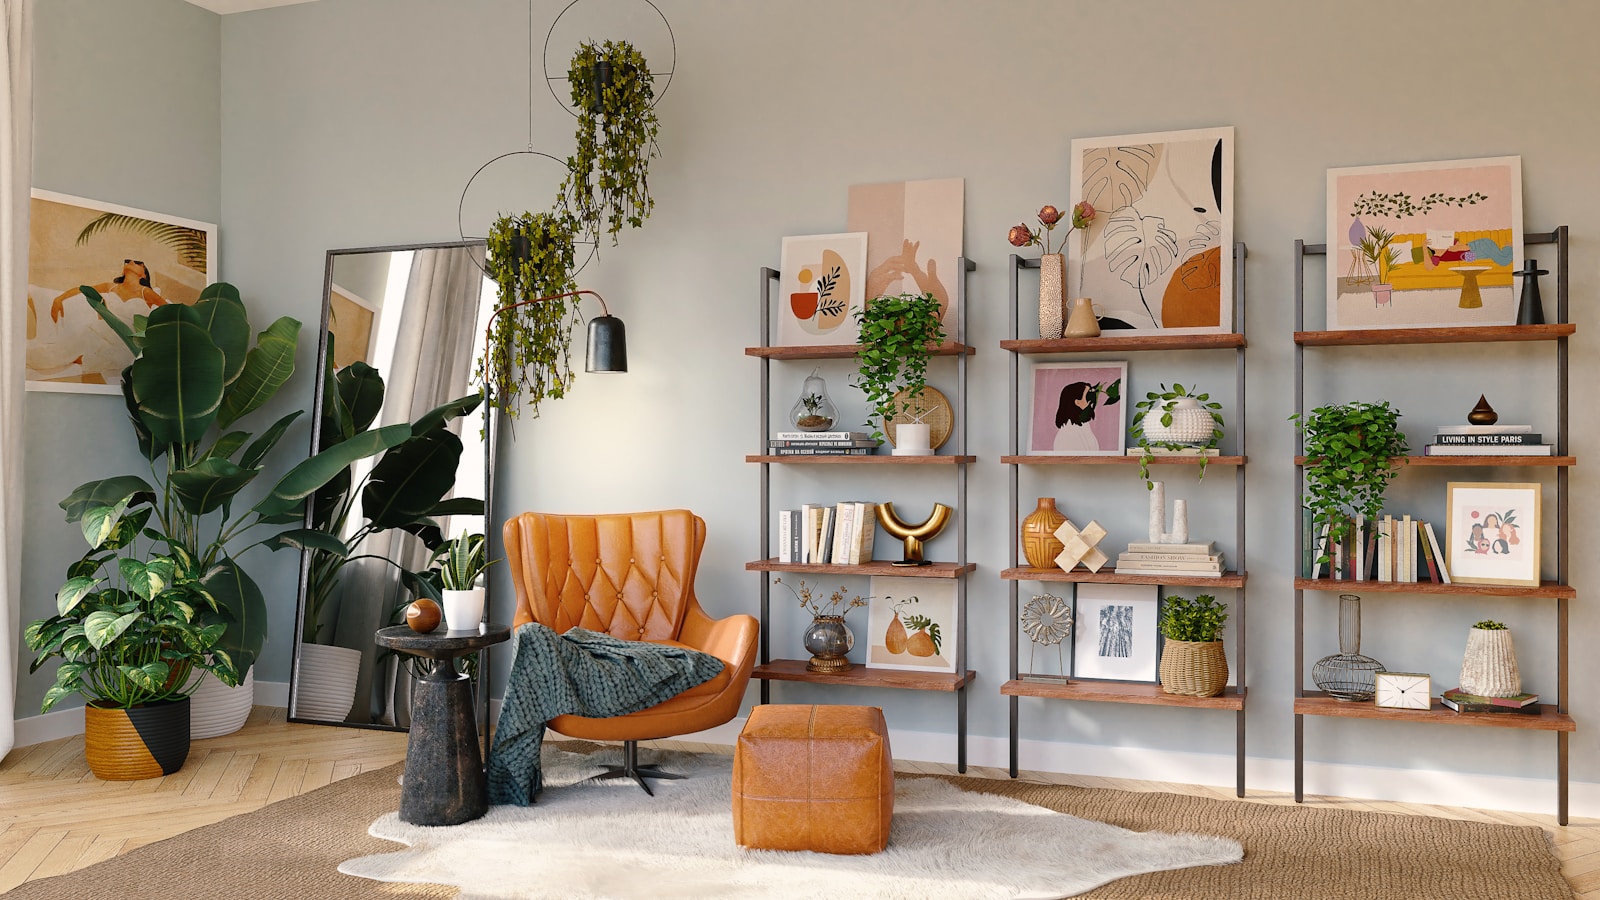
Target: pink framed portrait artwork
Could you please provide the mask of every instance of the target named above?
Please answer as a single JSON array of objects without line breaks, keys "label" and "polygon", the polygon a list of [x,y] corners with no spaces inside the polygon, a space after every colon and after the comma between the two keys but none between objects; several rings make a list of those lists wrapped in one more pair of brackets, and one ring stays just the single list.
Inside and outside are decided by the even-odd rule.
[{"label": "pink framed portrait artwork", "polygon": [[1127,361],[1040,363],[1033,368],[1028,455],[1124,455],[1126,446],[1126,403],[1123,398],[1128,368]]},{"label": "pink framed portrait artwork", "polygon": [[1447,557],[1452,579],[1460,583],[1536,587],[1540,585],[1540,510],[1541,486],[1536,483],[1470,483],[1450,482],[1448,486]]}]

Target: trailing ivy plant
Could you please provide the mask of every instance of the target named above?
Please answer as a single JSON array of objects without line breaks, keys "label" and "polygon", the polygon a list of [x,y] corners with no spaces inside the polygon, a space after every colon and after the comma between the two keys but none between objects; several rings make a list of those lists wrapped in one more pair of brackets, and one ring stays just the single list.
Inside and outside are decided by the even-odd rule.
[{"label": "trailing ivy plant", "polygon": [[1320,534],[1321,526],[1328,526],[1327,538],[1317,562],[1327,562],[1330,558],[1326,548],[1342,541],[1352,526],[1352,518],[1358,514],[1373,520],[1381,513],[1384,493],[1397,472],[1391,460],[1405,455],[1409,447],[1398,427],[1399,412],[1386,401],[1356,402],[1318,407],[1308,414],[1291,416],[1304,435],[1306,494],[1304,507],[1313,512],[1313,526]]},{"label": "trailing ivy plant", "polygon": [[[572,328],[579,316],[575,297],[530,304],[501,314],[494,321],[487,351],[476,374],[490,407],[502,409],[512,418],[525,406],[536,419],[544,398],[560,399],[571,386],[573,375],[570,350]],[[487,272],[498,285],[500,306],[576,290],[574,242],[577,223],[563,211],[503,215],[493,224],[487,239]]]},{"label": "trailing ivy plant", "polygon": [[[582,43],[571,61],[568,74],[572,103],[578,118],[575,154],[567,159],[569,173],[561,188],[566,210],[580,223],[582,235],[597,242],[602,231],[611,235],[613,247],[624,223],[638,229],[654,207],[648,184],[648,160],[659,155],[656,137],[660,126],[654,110],[653,78],[641,53],[626,41],[606,41],[598,46],[593,42]],[[604,63],[609,66],[610,82],[602,85],[596,74]]]},{"label": "trailing ivy plant", "polygon": [[[929,292],[917,295],[907,293],[876,298],[857,311],[856,320],[859,325],[858,374],[852,385],[865,392],[873,418],[869,423],[875,439],[883,439],[880,424],[910,410],[925,387],[928,362],[934,349],[945,339],[938,300]],[[896,397],[902,390],[905,398],[897,402]]]},{"label": "trailing ivy plant", "polygon": [[1201,594],[1192,599],[1176,595],[1167,597],[1163,600],[1158,618],[1158,629],[1167,640],[1193,642],[1213,642],[1221,639],[1222,629],[1229,616],[1226,606],[1210,594]]},{"label": "trailing ivy plant", "polygon": [[[1180,383],[1174,383],[1170,389],[1164,384],[1160,384],[1160,390],[1147,392],[1146,397],[1135,405],[1134,423],[1129,432],[1142,452],[1139,460],[1140,474],[1148,490],[1153,490],[1148,467],[1155,457],[1151,450],[1155,448],[1177,451],[1195,449],[1197,445],[1168,441],[1150,440],[1144,428],[1147,416],[1159,410],[1159,420],[1164,427],[1170,427],[1173,420],[1173,411],[1180,399],[1191,398],[1195,400],[1211,415],[1214,425],[1209,441],[1199,448],[1205,450],[1217,448],[1223,435],[1223,420],[1220,403],[1210,400],[1209,393],[1191,393]],[[1202,452],[1199,459],[1199,478],[1203,480],[1208,457]]]}]

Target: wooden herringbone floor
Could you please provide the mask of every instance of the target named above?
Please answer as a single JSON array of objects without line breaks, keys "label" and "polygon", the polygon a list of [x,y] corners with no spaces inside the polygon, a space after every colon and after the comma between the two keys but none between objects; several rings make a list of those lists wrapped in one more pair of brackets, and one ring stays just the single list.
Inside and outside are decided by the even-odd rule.
[{"label": "wooden herringbone floor", "polygon": [[[358,773],[403,760],[405,734],[286,723],[282,708],[257,707],[244,729],[233,735],[195,742],[185,766],[173,776],[136,782],[101,782],[88,772],[81,736],[15,749],[0,765],[0,893],[26,881],[71,871],[149,843],[290,797]],[[1553,816],[1308,796],[1307,805],[1540,826],[1551,834],[1567,879],[1584,900],[1600,900],[1600,820],[1575,820],[1567,828],[1556,827]],[[1233,800],[1231,789],[1024,771],[1023,778],[1035,781],[1132,790],[1156,790]],[[897,771],[955,775],[953,765],[897,761]],[[661,747],[729,753],[728,746],[659,741]],[[1252,790],[1246,802],[1290,804],[1292,796]],[[972,767],[968,776],[1005,779],[1004,769]]]}]

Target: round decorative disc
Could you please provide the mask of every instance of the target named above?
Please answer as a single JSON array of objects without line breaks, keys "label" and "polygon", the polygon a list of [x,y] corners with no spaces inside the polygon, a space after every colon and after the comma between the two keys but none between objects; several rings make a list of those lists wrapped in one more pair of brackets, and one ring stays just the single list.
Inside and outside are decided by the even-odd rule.
[{"label": "round decorative disc", "polygon": [[[891,445],[895,444],[896,428],[899,424],[919,422],[930,425],[930,446],[936,450],[946,443],[953,432],[954,422],[953,408],[950,402],[941,392],[930,386],[925,386],[920,395],[912,400],[912,408],[894,417],[884,419],[883,430]],[[905,391],[900,391],[894,398],[897,405],[906,401]]]},{"label": "round decorative disc", "polygon": [[1022,629],[1033,643],[1049,646],[1062,643],[1071,632],[1073,615],[1067,604],[1060,598],[1053,595],[1046,594],[1033,597],[1023,608],[1020,618]]}]

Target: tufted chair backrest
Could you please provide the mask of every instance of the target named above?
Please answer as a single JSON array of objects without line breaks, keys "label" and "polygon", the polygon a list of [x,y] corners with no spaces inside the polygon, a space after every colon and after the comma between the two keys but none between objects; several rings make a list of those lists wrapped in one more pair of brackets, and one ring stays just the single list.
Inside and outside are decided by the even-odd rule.
[{"label": "tufted chair backrest", "polygon": [[587,515],[522,514],[507,521],[503,530],[505,551],[517,597],[514,627],[536,620],[561,634],[576,626],[630,640],[677,640],[690,606],[697,604],[692,588],[706,532],[703,519],[684,509],[629,514]]}]

